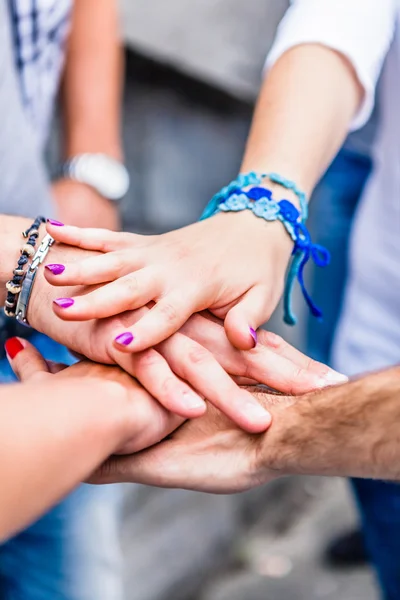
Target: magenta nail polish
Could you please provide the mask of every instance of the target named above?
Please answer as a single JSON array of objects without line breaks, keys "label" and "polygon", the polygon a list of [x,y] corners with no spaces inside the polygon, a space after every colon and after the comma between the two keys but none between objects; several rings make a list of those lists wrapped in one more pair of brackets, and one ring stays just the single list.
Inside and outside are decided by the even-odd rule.
[{"label": "magenta nail polish", "polygon": [[65,309],[70,307],[74,304],[74,300],[71,298],[58,298],[53,301],[55,304],[61,308]]},{"label": "magenta nail polish", "polygon": [[44,267],[54,275],[58,275],[62,274],[65,270],[65,266],[61,264],[49,264]]},{"label": "magenta nail polish", "polygon": [[251,326],[249,329],[251,337],[253,338],[254,342],[254,347],[256,346],[258,342],[258,338],[257,333]]},{"label": "magenta nail polish", "polygon": [[127,345],[131,344],[134,339],[134,336],[129,332],[124,332],[115,338],[115,342],[119,344],[125,346],[129,346]]},{"label": "magenta nail polish", "polygon": [[47,221],[50,225],[59,227],[64,226],[64,224],[56,220],[51,219],[47,219]]}]

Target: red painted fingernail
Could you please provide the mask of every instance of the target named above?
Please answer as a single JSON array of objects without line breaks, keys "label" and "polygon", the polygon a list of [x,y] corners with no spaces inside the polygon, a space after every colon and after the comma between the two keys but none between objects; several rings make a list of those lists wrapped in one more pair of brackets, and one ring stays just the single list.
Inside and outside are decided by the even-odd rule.
[{"label": "red painted fingernail", "polygon": [[258,342],[258,338],[257,333],[251,326],[249,329],[251,337],[253,338],[254,342],[254,346],[255,348]]},{"label": "red painted fingernail", "polygon": [[115,340],[116,343],[125,346],[129,346],[127,345],[131,344],[134,339],[134,336],[129,332],[125,332],[116,337]]},{"label": "red painted fingernail", "polygon": [[57,275],[62,274],[65,270],[65,266],[61,264],[48,264],[50,265],[46,265],[45,268],[46,269],[52,273],[53,275]]},{"label": "red painted fingernail", "polygon": [[56,220],[51,219],[47,219],[47,221],[50,225],[59,227],[64,226],[64,224]]},{"label": "red painted fingernail", "polygon": [[15,358],[18,353],[24,349],[24,347],[20,340],[16,337],[15,337],[8,339],[5,344],[5,349],[7,354],[11,360]]},{"label": "red painted fingernail", "polygon": [[53,301],[55,304],[61,308],[65,309],[70,307],[74,304],[74,300],[71,298],[58,298]]}]

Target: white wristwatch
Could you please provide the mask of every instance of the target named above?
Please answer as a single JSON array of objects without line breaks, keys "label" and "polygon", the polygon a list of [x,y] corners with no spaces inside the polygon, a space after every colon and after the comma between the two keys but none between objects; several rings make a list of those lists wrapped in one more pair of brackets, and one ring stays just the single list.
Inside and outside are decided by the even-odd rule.
[{"label": "white wristwatch", "polygon": [[111,157],[105,154],[98,153],[94,154],[84,153],[73,157],[65,162],[61,168],[61,175],[65,177],[88,185],[95,189],[100,195],[109,200],[118,201],[122,199],[126,194],[129,188],[130,181],[129,174],[126,168],[122,163]]}]

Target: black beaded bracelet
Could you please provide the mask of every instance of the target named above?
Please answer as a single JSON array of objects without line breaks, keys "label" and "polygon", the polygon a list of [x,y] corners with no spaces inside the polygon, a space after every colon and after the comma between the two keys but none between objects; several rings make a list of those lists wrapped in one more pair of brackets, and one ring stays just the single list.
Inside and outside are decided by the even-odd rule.
[{"label": "black beaded bracelet", "polygon": [[25,266],[28,264],[30,258],[34,257],[36,243],[39,236],[39,231],[41,224],[45,223],[46,219],[42,216],[38,216],[29,228],[25,231],[22,234],[25,239],[28,238],[26,242],[21,249],[21,254],[16,267],[13,272],[13,278],[6,283],[7,295],[4,308],[6,316],[15,318],[17,301],[22,288],[22,284],[26,274]]}]

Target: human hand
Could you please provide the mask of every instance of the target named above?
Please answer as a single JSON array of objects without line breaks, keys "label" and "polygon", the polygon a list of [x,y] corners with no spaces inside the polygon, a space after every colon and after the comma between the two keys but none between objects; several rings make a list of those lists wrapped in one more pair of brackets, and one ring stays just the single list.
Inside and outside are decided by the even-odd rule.
[{"label": "human hand", "polygon": [[85,411],[85,403],[89,404],[94,397],[99,414],[105,416],[100,421],[103,428],[102,434],[111,440],[110,453],[117,454],[130,454],[151,446],[158,442],[180,425],[185,420],[167,411],[129,375],[117,366],[106,366],[87,361],[83,361],[69,367],[46,361],[41,355],[28,341],[17,338],[13,338],[6,343],[7,356],[14,373],[22,383],[48,384],[51,380],[52,395],[57,396],[58,392],[72,383],[76,385],[77,396],[69,398],[71,403],[79,402],[82,407],[82,415]]},{"label": "human hand", "polygon": [[84,230],[69,226],[55,227],[50,224],[48,230],[59,242],[105,253],[90,260],[67,267],[60,277],[52,279],[54,285],[90,285],[105,284],[84,298],[74,298],[75,302],[66,310],[58,311],[60,318],[74,320],[102,318],[144,306],[152,301],[156,303],[149,313],[125,331],[130,341],[124,348],[124,352],[139,352],[164,340],[178,330],[192,314],[208,308],[218,318],[224,319],[228,338],[239,349],[251,349],[256,343],[255,330],[270,317],[278,302],[283,290],[285,273],[293,245],[281,222],[265,222],[248,211],[239,213],[219,214],[209,219],[160,236],[143,236],[125,233],[117,234],[103,230]]},{"label": "human hand", "polygon": [[[208,409],[206,415],[194,421],[188,421],[166,439],[157,445],[134,456],[110,457],[90,479],[90,483],[101,484],[123,482],[132,482],[161,487],[186,489],[221,494],[241,492],[271,481],[282,474],[275,467],[280,446],[274,444],[275,418],[284,420],[286,411],[296,400],[292,397],[267,394],[254,387],[253,393],[274,415],[274,421],[269,431],[264,435],[251,435],[241,430],[231,421],[211,405]],[[267,453],[265,446],[265,439],[270,440]]]},{"label": "human hand", "polygon": [[[243,427],[251,431],[263,431],[268,427],[270,420],[268,413],[263,411],[248,392],[239,388],[210,352],[201,347],[198,343],[179,333],[159,346],[137,354],[127,354],[120,351],[113,341],[122,326],[130,326],[149,309],[144,308],[139,311],[131,311],[109,319],[93,320],[83,323],[62,321],[49,309],[59,289],[49,285],[43,276],[44,269],[40,269],[37,276],[29,309],[28,318],[33,327],[67,346],[72,350],[97,362],[120,365],[124,370],[136,377],[149,392],[167,409],[186,418],[198,417],[205,412],[206,406],[202,396],[206,396]],[[47,260],[61,262],[61,256],[69,263],[85,255],[84,251],[55,244]],[[75,294],[85,294],[88,290],[82,287],[75,290]]]},{"label": "human hand", "polygon": [[51,189],[57,212],[57,218],[64,222],[70,223],[78,227],[102,227],[112,230],[120,230],[120,221],[118,209],[116,203],[106,199],[99,194],[91,187],[85,184],[69,179],[62,178],[52,183]]}]

